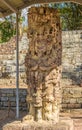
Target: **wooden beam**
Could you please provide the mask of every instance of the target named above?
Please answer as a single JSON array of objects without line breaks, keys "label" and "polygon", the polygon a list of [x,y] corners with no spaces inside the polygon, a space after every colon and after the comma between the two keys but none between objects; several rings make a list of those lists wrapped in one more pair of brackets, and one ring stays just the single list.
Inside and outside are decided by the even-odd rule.
[{"label": "wooden beam", "polygon": [[74,2],[78,4],[81,4],[82,6],[82,0],[72,0],[72,2]]},{"label": "wooden beam", "polygon": [[4,17],[3,13],[0,12],[0,17]]},{"label": "wooden beam", "polygon": [[11,4],[8,0],[0,0],[0,2],[1,2],[7,6],[12,12],[17,13],[19,11],[12,5]]},{"label": "wooden beam", "polygon": [[9,10],[7,11],[2,13],[2,15],[0,15],[0,19],[1,18],[4,16],[5,17],[13,13]]}]

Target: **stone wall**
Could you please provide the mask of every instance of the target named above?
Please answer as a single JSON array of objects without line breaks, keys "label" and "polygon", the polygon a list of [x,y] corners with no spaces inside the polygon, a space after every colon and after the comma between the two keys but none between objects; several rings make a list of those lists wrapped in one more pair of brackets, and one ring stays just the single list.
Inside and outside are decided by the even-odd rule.
[{"label": "stone wall", "polygon": [[[62,76],[62,80],[61,84],[63,88],[63,92],[62,97],[63,97],[62,104],[64,109],[67,109],[82,108],[82,87],[81,89],[82,83],[82,47],[82,31],[64,31],[66,32],[62,32],[62,50],[63,48],[62,57],[63,71]],[[16,63],[15,58],[16,48],[12,49],[13,47],[10,49],[15,51],[11,54],[7,48],[6,50],[7,43],[2,45],[5,46],[3,50],[1,44],[0,47],[0,96],[1,94],[1,88],[14,88],[13,87],[15,88],[16,67]],[[20,48],[19,60],[20,64],[20,88],[27,88],[26,81],[25,69],[24,62],[25,56],[27,52],[26,48],[27,48],[29,42],[27,38],[27,34],[24,34],[19,44]],[[0,102],[0,109],[2,109],[2,106]],[[0,97],[0,101],[2,102],[1,99],[1,95]],[[10,42],[10,45],[12,45],[12,42]],[[11,90],[11,89],[10,90],[9,92],[12,93]],[[2,97],[7,97],[3,95]],[[15,45],[15,40],[14,43]],[[4,50],[6,51],[1,51]],[[5,52],[6,54],[3,53]],[[21,95],[23,98],[22,94]],[[8,55],[7,53],[8,51]]]},{"label": "stone wall", "polygon": [[[12,88],[14,89],[10,88],[12,89],[6,88],[4,89],[0,89],[0,109],[5,109],[9,111],[11,110],[15,110],[16,108],[16,89]],[[20,89],[19,92],[19,109],[22,110],[28,110],[28,109],[26,101],[27,92],[26,89]]]},{"label": "stone wall", "polygon": [[62,80],[61,84],[63,88],[62,93],[62,105],[63,109],[78,109],[82,108],[82,31],[64,31],[66,32],[62,32],[62,61],[63,69],[62,76]]},{"label": "stone wall", "polygon": [[[72,109],[82,109],[82,88],[77,86],[73,87],[72,85],[71,87],[70,87],[65,88],[64,86],[63,91],[63,95],[62,106],[63,110],[69,111]],[[68,110],[66,110],[66,109],[67,109]]]},{"label": "stone wall", "polygon": [[63,71],[63,75],[62,73],[63,78],[67,79],[67,78],[69,79],[67,83],[69,82],[70,85],[70,83],[72,84],[76,84],[74,85],[78,84],[80,85],[82,81],[82,31],[64,31],[66,32],[62,32],[62,51],[63,49],[62,55],[62,59]]},{"label": "stone wall", "polygon": [[[15,81],[16,75],[16,47],[15,38],[12,38],[8,43],[0,44],[0,88],[5,87],[3,88],[8,87],[12,87],[10,88],[17,86],[15,85],[16,83],[16,79]],[[27,36],[25,33],[19,43],[19,63],[20,79],[20,87],[27,87],[25,82],[26,82],[25,67],[25,57],[27,52],[26,48],[28,48],[28,41]]]}]

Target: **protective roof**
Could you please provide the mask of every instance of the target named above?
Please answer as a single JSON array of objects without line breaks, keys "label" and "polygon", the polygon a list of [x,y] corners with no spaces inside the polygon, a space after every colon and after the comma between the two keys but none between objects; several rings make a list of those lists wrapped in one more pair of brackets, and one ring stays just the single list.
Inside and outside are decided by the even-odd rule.
[{"label": "protective roof", "polygon": [[36,4],[43,4],[41,3],[45,4],[48,3],[63,2],[72,2],[77,3],[82,5],[82,0],[0,0],[0,18],[3,17],[7,16],[12,13],[14,13],[12,12],[16,13],[20,10],[31,5]]}]

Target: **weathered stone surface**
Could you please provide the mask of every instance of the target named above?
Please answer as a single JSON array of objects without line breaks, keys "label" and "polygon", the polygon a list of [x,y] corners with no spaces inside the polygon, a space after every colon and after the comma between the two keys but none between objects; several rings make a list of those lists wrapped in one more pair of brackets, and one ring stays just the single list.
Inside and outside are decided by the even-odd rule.
[{"label": "weathered stone surface", "polygon": [[80,109],[81,108],[82,98],[82,88],[77,86],[73,87],[73,84],[71,88],[71,86],[68,88],[63,88],[63,92],[62,99],[63,97],[62,104],[62,108],[67,109],[65,108],[72,109],[77,109],[75,108]]},{"label": "weathered stone surface", "polygon": [[53,121],[53,123],[49,122],[41,121],[43,122],[36,122],[32,121],[20,122],[21,121],[11,123],[4,126],[3,129],[4,130],[15,130],[13,129],[18,130],[74,130],[73,127],[73,120],[69,118],[68,120],[68,118],[62,119],[64,118],[60,119],[60,122],[56,124],[55,125]]},{"label": "weathered stone surface", "polygon": [[74,130],[81,130],[82,128],[82,120],[78,119],[75,119],[74,122]]},{"label": "weathered stone surface", "polygon": [[61,99],[61,89],[60,85],[61,71],[61,56],[62,52],[61,37],[61,31],[59,14],[58,14],[57,10],[55,10],[51,8],[42,7],[36,8],[38,7],[33,7],[29,9],[28,18],[28,29],[29,47],[25,62],[26,68],[27,80],[29,95],[27,98],[27,102],[31,105],[30,106],[29,114],[33,115],[35,120],[48,120],[58,122],[59,116],[60,107]]}]

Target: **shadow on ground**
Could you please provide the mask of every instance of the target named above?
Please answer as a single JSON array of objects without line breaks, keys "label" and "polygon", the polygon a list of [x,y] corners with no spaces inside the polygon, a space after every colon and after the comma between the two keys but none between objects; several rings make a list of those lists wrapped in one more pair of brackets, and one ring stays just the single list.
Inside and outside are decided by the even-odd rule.
[{"label": "shadow on ground", "polygon": [[[10,123],[15,120],[16,122],[17,118],[16,120],[16,111],[14,110],[13,112],[11,109],[10,113],[8,110],[0,110],[0,130],[2,130],[3,126],[7,124],[8,123]],[[23,116],[24,117],[27,113],[26,111],[20,111],[20,118],[18,120],[21,120]]]}]

